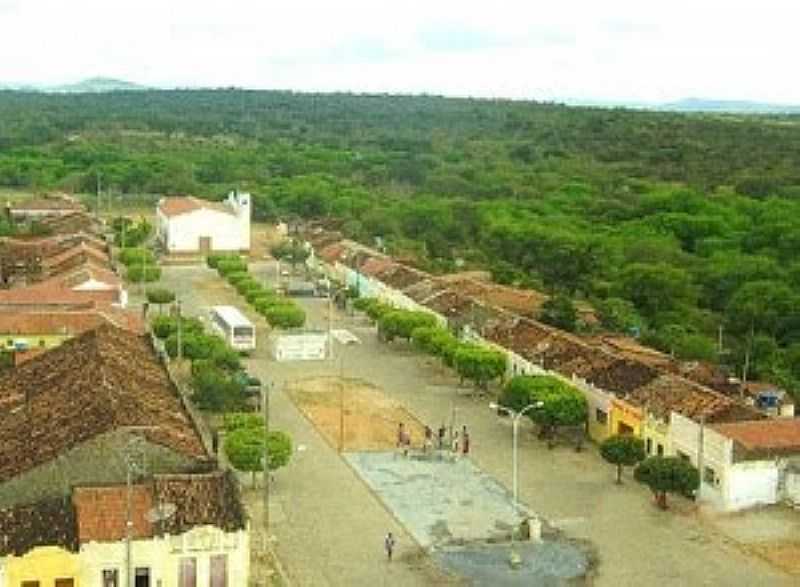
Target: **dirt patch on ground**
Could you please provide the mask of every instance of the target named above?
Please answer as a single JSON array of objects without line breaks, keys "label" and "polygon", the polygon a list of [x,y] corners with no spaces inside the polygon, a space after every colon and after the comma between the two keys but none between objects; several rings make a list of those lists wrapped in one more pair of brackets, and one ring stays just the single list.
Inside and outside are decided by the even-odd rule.
[{"label": "dirt patch on ground", "polygon": [[343,451],[390,450],[396,447],[398,424],[403,423],[411,438],[411,444],[415,447],[422,446],[424,438],[424,424],[419,421],[400,404],[388,397],[377,388],[361,380],[332,377],[314,377],[290,383],[287,391],[292,400],[313,424],[331,446],[338,448],[341,441],[341,422],[344,421]]},{"label": "dirt patch on ground", "polygon": [[800,576],[800,541],[781,541],[779,542],[767,542],[748,545],[748,549],[769,562],[776,567],[791,574]]}]

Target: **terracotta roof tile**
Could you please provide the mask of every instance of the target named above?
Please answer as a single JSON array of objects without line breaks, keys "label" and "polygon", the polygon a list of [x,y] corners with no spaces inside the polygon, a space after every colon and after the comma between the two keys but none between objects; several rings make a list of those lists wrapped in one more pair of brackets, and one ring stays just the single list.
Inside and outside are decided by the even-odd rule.
[{"label": "terracotta roof tile", "polygon": [[5,308],[20,307],[44,309],[51,308],[63,308],[89,304],[93,302],[104,304],[119,303],[121,293],[117,290],[74,290],[61,283],[57,278],[46,281],[25,287],[15,288],[7,290],[0,290],[0,312]]},{"label": "terracotta roof tile", "polygon": [[771,451],[775,453],[800,453],[800,419],[792,418],[780,419],[765,419],[757,421],[743,421],[732,423],[714,424],[713,429],[743,446],[747,451]]},{"label": "terracotta roof tile", "polygon": [[[94,541],[101,542],[114,542],[124,540],[126,536],[128,491],[124,484],[98,487],[76,487],[73,491],[72,500],[76,513],[79,543],[83,544]],[[132,529],[131,533],[133,538],[147,538],[153,536],[153,528],[147,514],[154,508],[153,494],[150,485],[135,484],[131,489],[131,513]]]},{"label": "terracotta roof tile", "polygon": [[211,525],[228,532],[242,530],[246,524],[246,516],[242,503],[238,485],[231,472],[216,471],[208,474],[174,475],[159,475],[155,477],[155,498],[158,503],[173,503],[177,508],[174,514],[160,525],[165,532],[172,534],[180,534],[196,526]]},{"label": "terracotta roof tile", "polygon": [[0,476],[1,481],[49,461],[68,449],[105,433],[127,426],[158,426],[156,430],[144,432],[148,440],[191,458],[204,461],[208,458],[197,428],[183,405],[179,394],[147,338],[110,325],[103,325],[0,375]]},{"label": "terracotta roof tile", "polygon": [[234,211],[230,207],[223,203],[200,199],[190,196],[185,197],[168,197],[164,198],[159,202],[158,208],[166,217],[173,217],[203,209],[211,210],[227,214],[233,215]]},{"label": "terracotta roof tile", "polygon": [[104,311],[95,310],[85,311],[13,312],[0,312],[0,336],[11,335],[49,335],[62,334],[76,336],[93,329],[103,324],[110,323],[138,334],[144,334],[144,323],[139,312],[110,308]]},{"label": "terracotta roof tile", "polygon": [[58,546],[73,552],[78,552],[78,537],[75,511],[70,502],[62,499],[49,499],[30,504],[20,505],[0,510],[0,557],[11,555],[21,556],[37,546]]},{"label": "terracotta roof tile", "polygon": [[25,212],[53,210],[85,210],[84,206],[75,198],[67,194],[53,194],[44,196],[35,197],[13,203],[11,206],[12,211],[21,211]]}]

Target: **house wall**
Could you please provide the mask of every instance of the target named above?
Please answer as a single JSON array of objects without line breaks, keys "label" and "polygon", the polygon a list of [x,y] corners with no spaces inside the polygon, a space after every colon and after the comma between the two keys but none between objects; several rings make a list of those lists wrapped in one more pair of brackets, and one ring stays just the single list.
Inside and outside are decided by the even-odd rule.
[{"label": "house wall", "polygon": [[611,415],[612,409],[612,400],[613,396],[589,384],[579,377],[572,376],[572,385],[582,392],[587,401],[587,432],[590,438],[596,442],[601,442],[607,438],[612,434],[612,419]]},{"label": "house wall", "polygon": [[[678,456],[685,455],[693,465],[700,469],[701,484],[698,493],[699,498],[721,510],[732,510],[747,507],[755,502],[749,503],[752,492],[751,484],[755,481],[755,494],[762,492],[757,486],[761,483],[751,473],[759,468],[745,467],[736,473],[733,461],[733,441],[706,426],[701,427],[697,422],[673,412],[670,419],[670,439],[672,451]],[[713,479],[709,479],[707,469],[713,470]]]},{"label": "house wall", "polygon": [[159,217],[162,224],[166,222],[159,231],[162,239],[168,252],[200,252],[200,237],[210,237],[212,250],[216,252],[225,252],[248,251],[250,247],[250,229],[249,218],[240,217],[209,209],[201,209],[164,219],[163,214]]},{"label": "house wall", "polygon": [[632,434],[636,436],[642,436],[642,430],[643,414],[641,409],[628,403],[618,398],[611,398],[610,429],[611,434],[619,434],[626,426],[632,429]]},{"label": "house wall", "polygon": [[[202,526],[177,536],[166,536],[143,540],[134,540],[131,549],[132,568],[145,567],[150,569],[151,585],[165,587],[179,587],[179,570],[182,558],[195,558],[197,586],[206,586],[210,584],[210,558],[215,555],[227,555],[228,587],[244,586],[249,584],[250,548],[249,529],[236,532],[225,532],[213,526]],[[103,570],[117,569],[121,586],[125,585],[126,559],[125,542],[108,543],[91,542],[82,545],[79,552],[81,585],[90,586],[100,585]]]},{"label": "house wall", "polygon": [[723,509],[730,510],[738,510],[759,505],[765,505],[777,503],[780,499],[778,488],[779,468],[775,460],[764,461],[742,462],[734,464],[727,472],[727,493]]},{"label": "house wall", "polygon": [[668,456],[672,454],[671,440],[669,423],[648,413],[645,418],[642,433],[642,437],[645,444],[645,448],[647,456],[655,456],[659,455],[659,447],[661,447],[661,455]]},{"label": "house wall", "polygon": [[0,577],[4,574],[5,583],[0,582],[0,587],[19,587],[23,581],[39,581],[41,587],[48,587],[54,585],[56,579],[74,579],[74,587],[80,587],[84,585],[91,587],[100,583],[82,583],[80,576],[80,560],[78,555],[58,547],[51,546],[35,547],[24,555],[19,557],[9,556],[0,560],[0,566],[3,570]]},{"label": "house wall", "polygon": [[[80,484],[106,485],[125,483],[127,471],[124,455],[131,435],[124,432],[113,432],[97,437],[61,454],[54,460],[36,467],[0,484],[0,508],[8,507],[16,504],[33,502],[47,497],[68,496],[73,485]],[[141,448],[147,474],[184,472],[198,465],[196,461],[162,446],[140,441],[136,446]]]}]

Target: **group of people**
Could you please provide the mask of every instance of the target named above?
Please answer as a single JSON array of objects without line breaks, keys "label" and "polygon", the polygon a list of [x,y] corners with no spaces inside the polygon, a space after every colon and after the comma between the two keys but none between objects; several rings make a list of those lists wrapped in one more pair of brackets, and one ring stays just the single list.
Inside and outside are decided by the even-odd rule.
[{"label": "group of people", "polygon": [[[422,447],[423,453],[429,453],[436,447],[440,451],[447,449],[447,428],[443,423],[438,430],[437,438],[434,440],[434,432],[429,426],[425,426],[424,439]],[[449,441],[449,448],[454,455],[468,455],[470,450],[470,435],[466,425],[463,425],[461,431],[454,430]],[[411,446],[411,440],[410,435],[406,429],[404,423],[400,422],[398,426],[397,441],[397,449],[407,456]]]}]

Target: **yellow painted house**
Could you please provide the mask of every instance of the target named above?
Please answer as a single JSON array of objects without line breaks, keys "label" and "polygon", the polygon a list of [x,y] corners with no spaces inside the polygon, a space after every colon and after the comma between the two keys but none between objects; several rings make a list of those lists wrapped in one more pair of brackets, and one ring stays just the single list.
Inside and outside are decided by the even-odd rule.
[{"label": "yellow painted house", "polygon": [[35,548],[21,556],[7,556],[0,564],[0,576],[5,582],[0,581],[0,585],[4,587],[77,587],[81,586],[80,577],[80,559],[79,555],[57,546],[44,546]]},{"label": "yellow painted house", "polygon": [[612,434],[631,434],[635,436],[641,437],[643,428],[644,413],[643,409],[614,396],[611,400],[610,427]]},{"label": "yellow painted house", "polygon": [[[128,584],[129,572],[133,585],[151,587],[182,587],[186,585],[217,587],[237,587],[249,585],[250,531],[235,479],[231,473],[213,471],[208,473],[156,475],[147,482],[131,485],[80,486],[73,488],[71,499],[55,498],[0,510],[0,587],[121,587]],[[131,504],[131,548],[126,547],[128,500]]]}]

